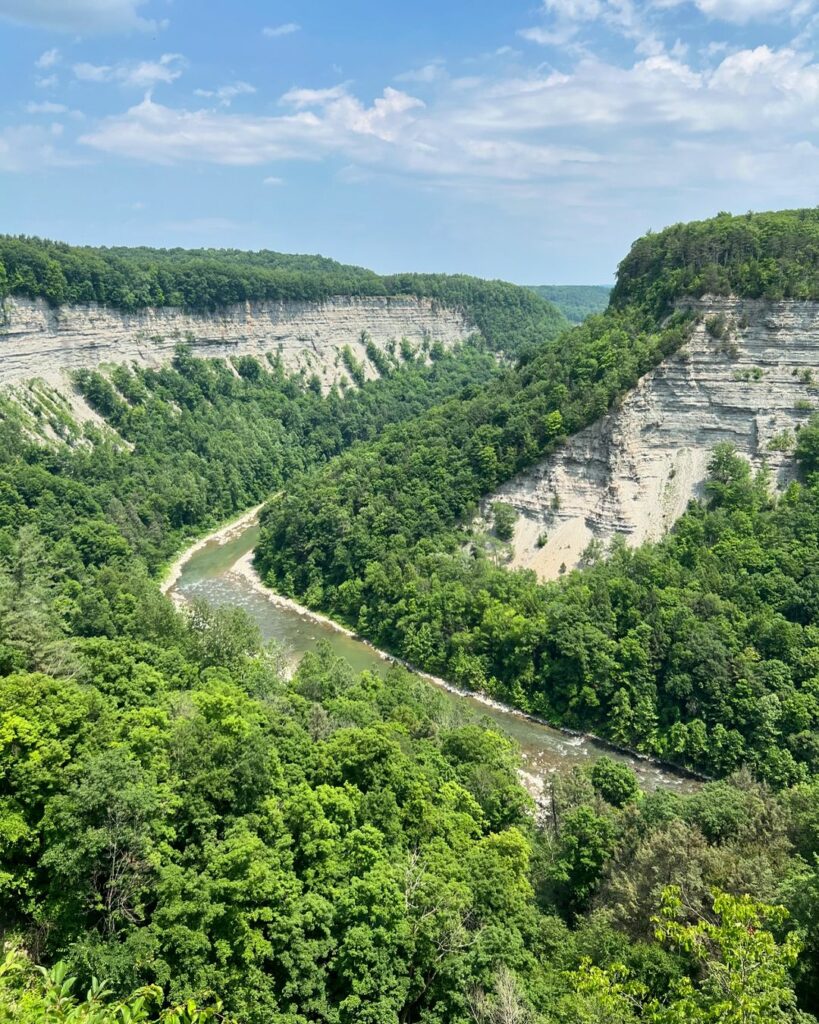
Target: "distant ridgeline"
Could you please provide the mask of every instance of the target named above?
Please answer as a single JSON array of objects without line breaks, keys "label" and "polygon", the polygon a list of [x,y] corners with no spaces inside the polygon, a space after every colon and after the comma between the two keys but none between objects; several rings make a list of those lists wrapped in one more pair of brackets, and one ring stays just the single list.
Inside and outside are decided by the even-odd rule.
[{"label": "distant ridgeline", "polygon": [[539,286],[529,286],[531,290],[557,307],[572,324],[579,324],[590,315],[603,312],[607,308],[612,288],[604,285],[541,285]]},{"label": "distant ridgeline", "polygon": [[44,300],[51,305],[97,303],[129,313],[149,307],[179,307],[193,311],[209,311],[247,301],[296,301],[319,302],[334,296],[416,296],[464,311],[492,347],[515,353],[555,335],[567,322],[554,306],[525,288],[499,281],[488,281],[463,275],[407,274],[381,276],[361,267],[342,264],[321,256],[283,254],[265,250],[254,252],[225,249],[175,249],[82,247],[30,237],[0,236],[0,296],[13,295]]},{"label": "distant ridgeline", "polygon": [[819,208],[734,216],[724,212],[709,220],[675,225],[656,234],[650,233],[636,241],[619,267],[617,283],[612,293],[612,305],[623,308],[635,302],[657,314],[664,314],[680,296],[735,295],[750,298],[783,299],[819,299]]}]

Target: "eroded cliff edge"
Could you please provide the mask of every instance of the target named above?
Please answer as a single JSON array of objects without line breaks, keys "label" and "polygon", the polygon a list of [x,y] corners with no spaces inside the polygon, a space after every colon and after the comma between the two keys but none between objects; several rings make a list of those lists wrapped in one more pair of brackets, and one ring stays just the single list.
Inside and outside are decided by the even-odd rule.
[{"label": "eroded cliff edge", "polygon": [[66,371],[105,364],[135,362],[146,367],[168,363],[178,342],[186,341],[196,357],[262,356],[279,354],[287,370],[317,374],[326,388],[347,375],[340,352],[348,345],[369,378],[377,374],[366,357],[365,336],[383,351],[390,342],[406,339],[416,351],[425,343],[441,342],[447,349],[475,331],[464,314],[423,298],[403,297],[334,297],[321,302],[287,301],[246,302],[211,313],[194,313],[175,308],[151,308],[128,314],[98,305],[51,307],[41,300],[7,297],[0,313],[0,384],[7,384],[40,378],[58,386],[64,383]]},{"label": "eroded cliff edge", "polygon": [[569,439],[558,452],[508,482],[483,504],[486,516],[493,501],[509,502],[520,514],[512,544],[514,566],[534,569],[541,578],[551,578],[579,564],[593,538],[605,544],[620,534],[631,546],[665,535],[693,497],[700,496],[710,455],[717,442],[730,441],[757,468],[767,463],[778,486],[785,483],[791,470],[790,452],[796,432],[819,405],[819,301],[772,301],[709,297],[680,304],[693,309],[699,319],[686,346],[646,375],[616,410]]}]

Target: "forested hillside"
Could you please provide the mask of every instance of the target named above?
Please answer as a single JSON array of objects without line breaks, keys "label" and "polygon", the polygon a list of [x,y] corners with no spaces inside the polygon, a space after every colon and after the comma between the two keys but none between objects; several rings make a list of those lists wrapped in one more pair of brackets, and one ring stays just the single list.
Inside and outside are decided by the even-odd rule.
[{"label": "forested hillside", "polygon": [[544,299],[554,304],[564,315],[570,323],[577,324],[582,323],[588,316],[603,312],[608,304],[611,290],[609,286],[587,285],[542,285],[540,286],[530,286],[530,289]]},{"label": "forested hillside", "polygon": [[675,225],[656,234],[649,234],[638,240],[620,266],[611,302],[618,307],[636,302],[662,316],[679,297],[709,294],[774,299],[819,299],[819,208],[786,211],[736,216],[724,213],[711,220]]},{"label": "forested hillside", "polygon": [[404,274],[385,276],[318,256],[289,255],[266,251],[206,250],[78,247],[36,238],[0,236],[0,301],[6,294],[43,299],[51,305],[97,302],[129,313],[145,307],[177,306],[190,310],[209,310],[244,301],[282,300],[321,301],[332,296],[420,296],[464,311],[490,345],[513,354],[554,335],[567,324],[562,314],[552,305],[526,289],[500,281],[488,281],[463,275]]},{"label": "forested hillside", "polygon": [[[683,314],[660,318],[654,312],[660,288],[671,302],[683,286],[672,272],[644,270],[646,250],[675,260],[677,237],[692,238],[728,279],[738,279],[748,254],[730,231],[755,233],[763,262],[765,238],[779,254],[787,224],[811,225],[812,218],[785,214],[711,221],[640,240],[622,264],[612,309],[544,348],[537,356],[472,399],[458,399],[343,456],[288,489],[287,498],[266,510],[257,564],[273,586],[332,613],[415,664],[569,726],[597,731],[615,741],[720,775],[747,763],[777,786],[808,778],[819,769],[816,750],[819,709],[815,696],[813,570],[816,558],[816,426],[803,428],[797,452],[804,480],[771,506],[767,481],[751,481],[746,464],[724,448],[714,455],[708,501],[680,524],[675,537],[657,548],[623,553],[589,572],[543,588],[530,575],[498,570],[493,550],[467,528],[480,497],[605,410],[647,367],[681,343],[687,327]],[[810,278],[815,256],[808,228],[791,238],[789,271],[793,280]],[[768,635],[791,638],[770,647]],[[589,550],[586,562],[598,561],[602,552]]]},{"label": "forested hillside", "polygon": [[[424,365],[411,359],[389,362],[378,380],[325,395],[306,376],[289,377],[277,362],[196,360],[183,344],[168,368],[78,372],[76,384],[109,426],[76,427],[56,402],[34,411],[4,397],[0,417],[0,913],[5,947],[0,969],[0,1022],[252,1024],[814,1024],[819,1002],[819,857],[817,555],[819,535],[819,422],[802,428],[797,453],[803,478],[777,502],[729,448],[716,451],[708,495],[664,544],[636,551],[589,552],[589,568],[547,587],[500,564],[508,513],[496,509],[493,539],[464,527],[482,494],[609,408],[647,369],[685,342],[687,315],[658,319],[648,290],[557,338],[551,308],[523,290],[453,279],[485,317],[488,346],[477,339]],[[402,669],[357,677],[325,647],[307,656],[292,678],[243,611],[196,604],[181,613],[158,591],[157,576],[183,542],[275,491],[282,493],[266,508],[259,562],[273,585],[339,617],[413,662],[557,718],[726,777],[683,794],[640,792],[633,771],[608,759],[553,777],[540,817],[519,780],[515,745]],[[400,288],[449,289],[453,278],[390,279]],[[153,258],[134,254],[133,284]],[[500,366],[492,347],[522,354]],[[55,439],[43,444],[42,417]]]}]

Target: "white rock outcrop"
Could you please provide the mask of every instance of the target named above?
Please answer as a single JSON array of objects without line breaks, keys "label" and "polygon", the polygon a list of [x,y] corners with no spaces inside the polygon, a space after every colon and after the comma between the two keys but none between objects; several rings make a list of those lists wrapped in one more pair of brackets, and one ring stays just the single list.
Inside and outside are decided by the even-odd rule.
[{"label": "white rock outcrop", "polygon": [[117,363],[134,363],[153,367],[169,361],[178,342],[186,340],[197,357],[263,356],[279,352],[287,370],[318,374],[325,388],[347,375],[340,352],[347,344],[370,378],[377,374],[367,360],[362,334],[366,333],[380,350],[390,342],[406,338],[417,352],[423,341],[439,341],[448,348],[474,331],[462,313],[412,296],[408,297],[334,297],[321,302],[249,302],[212,313],[191,313],[175,308],[151,308],[128,314],[97,305],[49,307],[44,301],[10,297],[0,309],[0,385],[39,377],[57,385],[63,382],[66,370]]},{"label": "white rock outcrop", "polygon": [[[483,505],[486,518],[492,501],[509,502],[520,514],[513,541],[513,566],[534,569],[541,578],[552,578],[580,563],[584,550],[594,538],[605,544],[619,534],[631,545],[664,536],[693,498],[701,495],[711,451],[718,442],[729,441],[757,467],[767,464],[780,487],[794,468],[789,453],[796,431],[819,405],[819,303],[707,298],[686,304],[702,317],[686,346],[645,376],[614,412],[570,438],[558,452],[507,483]],[[715,338],[706,326],[712,317],[724,318],[729,330],[725,338]]]}]

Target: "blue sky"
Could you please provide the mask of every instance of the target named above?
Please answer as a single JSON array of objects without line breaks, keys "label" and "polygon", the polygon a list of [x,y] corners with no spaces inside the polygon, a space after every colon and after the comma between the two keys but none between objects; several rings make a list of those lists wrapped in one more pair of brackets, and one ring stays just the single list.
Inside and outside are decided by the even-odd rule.
[{"label": "blue sky", "polygon": [[819,0],[415,0],[411,3],[309,0],[0,0],[0,231],[40,234],[80,243],[226,246],[316,252],[383,271],[418,270],[462,271],[530,283],[607,283],[632,240],[648,229],[717,212],[816,205],[819,146]]}]

